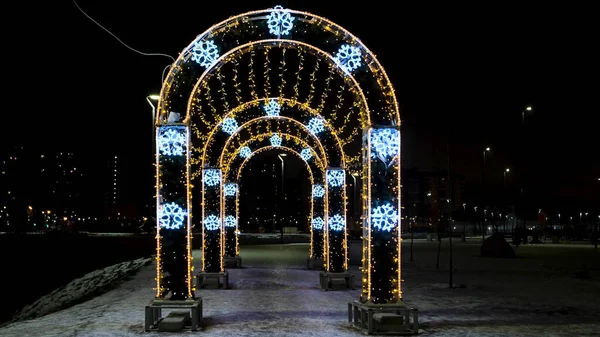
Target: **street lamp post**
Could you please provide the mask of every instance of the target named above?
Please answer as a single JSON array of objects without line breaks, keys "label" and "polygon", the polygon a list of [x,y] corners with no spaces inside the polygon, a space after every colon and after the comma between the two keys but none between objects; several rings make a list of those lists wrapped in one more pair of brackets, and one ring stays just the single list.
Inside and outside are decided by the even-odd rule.
[{"label": "street lamp post", "polygon": [[[482,181],[482,206],[485,210],[485,208],[486,190],[485,185],[486,187],[485,180],[485,174],[487,158],[486,157],[486,152],[490,152],[492,150],[491,149],[488,145],[483,151],[483,160]],[[485,229],[485,225],[482,221],[482,238],[485,239],[485,235],[486,231]]]},{"label": "street lamp post", "polygon": [[[154,168],[155,163],[156,159],[156,137],[155,133],[156,121],[155,122],[156,114],[156,107],[153,103],[153,101],[157,102],[161,96],[153,94],[146,96],[146,100],[152,109],[151,130],[151,139],[152,139],[151,143],[152,149],[151,151],[152,155],[151,168]],[[153,209],[154,201],[153,197],[153,193],[150,193],[149,213],[149,217],[151,220],[153,213],[154,215]],[[153,169],[151,176],[155,178],[154,175],[155,173]]]},{"label": "street lamp post", "polygon": [[[278,154],[278,157],[281,161],[281,184],[282,202],[282,206],[286,207],[285,206],[285,202],[284,183],[284,161],[283,156],[284,158],[287,154],[285,153],[280,153],[282,154]],[[285,243],[284,242],[284,222],[282,219],[281,224],[281,244]],[[284,215],[283,208],[281,206],[280,215]]]}]

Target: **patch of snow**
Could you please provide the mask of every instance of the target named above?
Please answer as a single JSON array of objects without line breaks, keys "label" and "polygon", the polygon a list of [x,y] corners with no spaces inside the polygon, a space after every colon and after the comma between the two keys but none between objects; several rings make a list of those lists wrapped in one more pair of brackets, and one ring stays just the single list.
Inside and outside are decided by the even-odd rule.
[{"label": "patch of snow", "polygon": [[[33,303],[25,307],[17,314],[13,318],[11,322],[19,321],[43,316],[77,304],[104,293],[108,291],[129,278],[134,274],[142,267],[151,263],[152,258],[141,258],[135,260],[124,262],[91,272],[80,278],[76,279],[65,285],[40,298]],[[39,279],[43,283],[43,277],[51,277],[51,275],[44,275]]]}]

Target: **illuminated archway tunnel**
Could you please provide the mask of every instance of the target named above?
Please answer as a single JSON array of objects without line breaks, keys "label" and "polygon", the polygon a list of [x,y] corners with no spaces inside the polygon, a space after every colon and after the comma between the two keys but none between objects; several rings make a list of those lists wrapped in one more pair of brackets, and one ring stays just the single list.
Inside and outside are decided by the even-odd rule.
[{"label": "illuminated archway tunnel", "polygon": [[[236,188],[240,186],[242,170],[252,157],[259,153],[270,150],[285,149],[291,152],[303,161],[306,165],[310,174],[311,186],[311,191],[316,191],[316,195],[312,192],[309,198],[310,206],[310,211],[307,217],[310,231],[310,247],[309,256],[314,259],[323,259],[323,250],[324,202],[325,198],[324,181],[325,168],[321,159],[316,156],[316,151],[300,138],[287,134],[275,134],[281,138],[273,138],[273,134],[262,134],[244,143],[236,150],[232,154],[222,167],[225,182],[234,182]],[[239,190],[236,189],[237,194],[228,196],[224,191],[224,208],[223,213],[225,217],[232,216],[239,222]],[[236,232],[226,228],[225,243],[225,257],[233,257],[239,254],[238,242]]]},{"label": "illuminated archway tunnel", "polygon": [[[361,171],[363,204],[363,275],[361,302],[394,303],[401,300],[400,231],[400,118],[394,90],[382,66],[360,40],[338,25],[326,19],[309,13],[278,8],[235,15],[211,27],[186,47],[172,66],[161,90],[157,116],[157,225],[157,297],[175,299],[193,298],[195,289],[192,280],[191,255],[191,183],[192,167],[200,163],[189,163],[198,151],[191,148],[205,143],[209,138],[210,131],[225,121],[227,113],[244,103],[268,98],[289,99],[318,112],[342,144],[347,167],[354,166]],[[333,167],[328,163],[325,176],[327,220],[329,235],[346,236],[344,166]],[[215,227],[215,233],[221,233],[222,224],[213,221],[211,212],[219,212],[222,187],[221,167],[202,168],[202,223]],[[348,266],[340,241],[328,240],[326,250],[335,251],[336,258],[327,259],[327,273],[344,273]]]}]

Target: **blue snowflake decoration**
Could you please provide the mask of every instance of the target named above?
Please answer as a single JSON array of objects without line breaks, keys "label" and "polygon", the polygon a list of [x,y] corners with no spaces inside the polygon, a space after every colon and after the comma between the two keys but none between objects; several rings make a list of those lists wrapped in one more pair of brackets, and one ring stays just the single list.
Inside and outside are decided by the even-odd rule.
[{"label": "blue snowflake decoration", "polygon": [[300,151],[300,156],[303,160],[307,161],[312,158],[312,154],[310,149],[309,148],[305,148]]},{"label": "blue snowflake decoration", "polygon": [[186,216],[187,216],[187,212],[178,205],[173,202],[169,203],[165,203],[160,206],[158,215],[159,219],[159,224],[161,228],[170,229],[178,229],[182,227]]},{"label": "blue snowflake decoration", "polygon": [[223,188],[224,194],[224,196],[235,196],[237,192],[237,184],[235,183],[226,183]]},{"label": "blue snowflake decoration", "polygon": [[168,127],[161,127],[157,138],[157,142],[159,150],[160,155],[169,156],[182,156],[187,150],[187,131],[185,126],[170,126]]},{"label": "blue snowflake decoration", "polygon": [[281,107],[279,104],[276,99],[271,99],[268,104],[264,104],[263,109],[268,117],[278,117],[281,109]]},{"label": "blue snowflake decoration", "polygon": [[252,151],[251,150],[248,146],[245,146],[240,149],[239,154],[242,158],[248,158],[252,155]]},{"label": "blue snowflake decoration", "polygon": [[221,180],[221,170],[217,169],[205,169],[203,172],[203,181],[205,185],[212,187],[217,186],[220,184]]},{"label": "blue snowflake decoration", "polygon": [[336,231],[341,231],[345,229],[345,220],[340,214],[336,214],[332,217],[328,217],[328,226],[329,230]]},{"label": "blue snowflake decoration", "polygon": [[229,215],[225,217],[224,222],[224,226],[227,227],[232,228],[230,227],[235,227],[237,226],[237,222],[235,217],[231,215]]},{"label": "blue snowflake decoration", "polygon": [[350,73],[361,65],[361,53],[359,48],[357,47],[346,44],[347,45],[342,45],[334,57],[334,60],[338,66],[348,74]]},{"label": "blue snowflake decoration", "polygon": [[398,213],[391,204],[392,203],[388,203],[372,209],[371,212],[371,221],[372,227],[379,230],[388,232],[394,229],[398,225],[399,217]]},{"label": "blue snowflake decoration", "polygon": [[282,140],[282,138],[277,134],[275,134],[270,137],[270,142],[272,146],[276,147],[281,146]]},{"label": "blue snowflake decoration", "polygon": [[316,184],[314,186],[313,184],[312,193],[314,198],[322,198],[325,194],[325,190],[322,184]]},{"label": "blue snowflake decoration", "polygon": [[220,218],[214,215],[210,215],[204,219],[203,224],[205,229],[210,230],[215,230],[219,229],[220,225]]},{"label": "blue snowflake decoration", "polygon": [[325,123],[322,117],[315,117],[311,119],[310,118],[308,125],[306,126],[309,131],[310,132],[314,135],[316,135],[321,132],[324,131],[325,127]]},{"label": "blue snowflake decoration", "polygon": [[222,123],[222,131],[231,135],[238,129],[238,124],[236,119],[234,118],[225,118]]},{"label": "blue snowflake decoration", "polygon": [[327,182],[328,186],[335,187],[339,187],[344,185],[345,181],[345,173],[343,169],[329,169],[331,170],[327,170]]},{"label": "blue snowflake decoration", "polygon": [[275,6],[271,12],[267,20],[267,25],[270,33],[278,37],[289,34],[293,27],[293,20],[295,19],[288,10],[284,10],[282,6]]},{"label": "blue snowflake decoration", "polygon": [[391,128],[384,128],[372,130],[370,137],[371,149],[371,158],[378,158],[389,167],[399,155],[400,151],[399,145],[400,139],[400,135],[399,130]]},{"label": "blue snowflake decoration", "polygon": [[218,49],[213,40],[209,40],[207,41],[196,41],[192,48],[192,54],[191,59],[206,68],[210,68],[216,62],[219,57]]},{"label": "blue snowflake decoration", "polygon": [[324,221],[321,217],[317,217],[312,219],[312,228],[316,230],[322,230],[324,225]]}]

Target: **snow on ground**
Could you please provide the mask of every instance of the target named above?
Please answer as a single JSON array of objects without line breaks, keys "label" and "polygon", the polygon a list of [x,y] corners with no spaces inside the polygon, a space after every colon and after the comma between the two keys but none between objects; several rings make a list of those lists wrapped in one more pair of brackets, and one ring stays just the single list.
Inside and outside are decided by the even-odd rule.
[{"label": "snow on ground", "polygon": [[[124,262],[90,272],[82,277],[74,280],[66,285],[55,290],[22,309],[18,314],[13,317],[13,322],[40,317],[73,305],[102,294],[115,287],[144,266],[150,264],[153,259],[147,258],[141,258],[135,260]],[[42,283],[44,278],[39,278]]]},{"label": "snow on ground", "polygon": [[[522,246],[517,249],[518,259],[485,259],[477,256],[479,244],[454,243],[454,283],[465,288],[447,289],[448,261],[447,247],[443,245],[439,270],[435,270],[436,243],[421,241],[414,244],[414,261],[409,261],[409,245],[404,241],[403,257],[404,299],[420,310],[421,336],[597,336],[600,329],[600,254],[589,246],[550,245],[536,246]],[[346,337],[363,335],[347,323],[347,302],[359,298],[359,290],[335,292],[323,292],[318,287],[318,271],[303,270],[309,245],[242,246],[241,251],[244,268],[229,270],[232,290],[201,290],[197,293],[204,299],[204,330],[197,332],[168,333],[169,336],[205,335],[210,336],[261,336],[268,334],[275,336],[335,336]],[[0,336],[160,336],[166,335],[157,333],[143,333],[144,307],[153,297],[154,269],[153,265],[142,268],[133,278],[108,293],[67,309],[32,320],[17,322],[0,329]],[[585,264],[592,272],[593,280],[582,280],[572,277]],[[200,256],[195,251],[195,266],[199,270]],[[356,266],[351,266],[351,271],[360,274]],[[351,251],[361,251],[356,247],[350,247]]]}]

